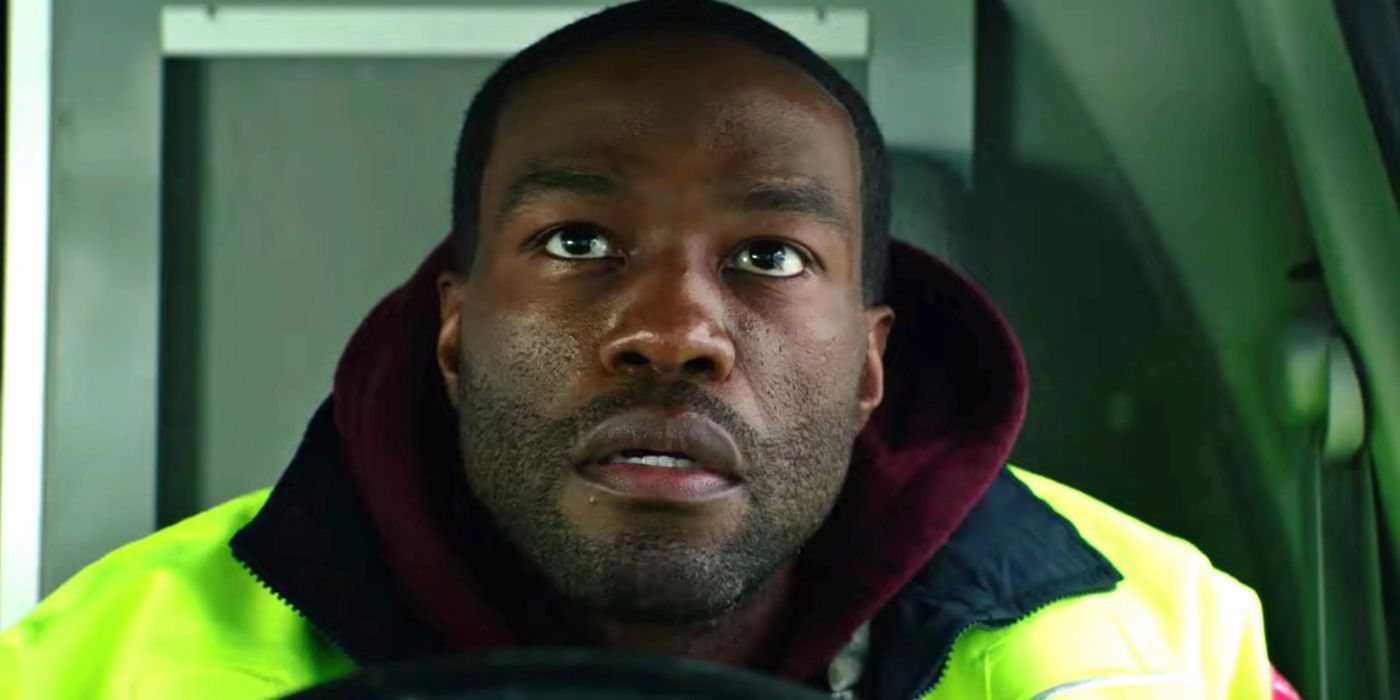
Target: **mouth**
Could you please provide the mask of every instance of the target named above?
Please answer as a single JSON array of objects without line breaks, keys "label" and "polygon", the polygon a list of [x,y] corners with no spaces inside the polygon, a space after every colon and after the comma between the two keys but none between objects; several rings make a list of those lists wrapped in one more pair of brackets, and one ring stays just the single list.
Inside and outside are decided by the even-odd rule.
[{"label": "mouth", "polygon": [[609,455],[599,461],[599,465],[625,465],[630,464],[651,467],[671,469],[689,469],[702,466],[700,462],[685,454],[669,454],[648,452],[643,450],[627,450],[615,454]]},{"label": "mouth", "polygon": [[616,415],[603,422],[585,439],[576,471],[585,480],[601,491],[631,500],[685,503],[703,502],[724,496],[741,486],[738,450],[729,434],[711,421],[694,414],[666,416],[658,412],[642,410]]}]

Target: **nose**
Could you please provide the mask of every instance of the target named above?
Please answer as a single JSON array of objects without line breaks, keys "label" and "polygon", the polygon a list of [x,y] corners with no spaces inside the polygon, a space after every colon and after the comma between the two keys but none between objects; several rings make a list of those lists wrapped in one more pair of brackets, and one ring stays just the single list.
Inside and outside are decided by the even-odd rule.
[{"label": "nose", "polygon": [[651,373],[668,380],[684,379],[699,382],[723,382],[728,379],[735,362],[735,348],[724,322],[724,305],[722,292],[700,272],[682,270],[670,266],[648,272],[625,296],[627,300],[615,316],[616,322],[603,339],[600,348],[600,359],[605,371],[615,375],[635,375]]}]

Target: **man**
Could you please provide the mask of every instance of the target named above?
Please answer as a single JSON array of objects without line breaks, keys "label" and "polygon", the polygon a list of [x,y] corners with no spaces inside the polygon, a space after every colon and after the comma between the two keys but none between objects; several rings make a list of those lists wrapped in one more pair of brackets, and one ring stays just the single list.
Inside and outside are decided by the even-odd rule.
[{"label": "man", "polygon": [[1003,466],[1026,408],[1026,371],[1012,334],[987,300],[944,264],[887,238],[889,191],[882,139],[864,101],[832,69],[790,37],[745,12],[711,2],[658,0],[611,9],[557,32],[506,63],[473,99],[458,147],[451,237],[363,322],[341,358],[332,395],[312,419],[301,447],[280,482],[116,551],[74,578],[0,639],[0,693],[7,697],[254,697],[297,690],[366,666],[451,652],[527,646],[585,646],[682,656],[756,669],[850,698],[1048,697],[1061,692],[1118,692],[1114,697],[1271,697],[1258,599],[1191,548],[1055,482]]}]

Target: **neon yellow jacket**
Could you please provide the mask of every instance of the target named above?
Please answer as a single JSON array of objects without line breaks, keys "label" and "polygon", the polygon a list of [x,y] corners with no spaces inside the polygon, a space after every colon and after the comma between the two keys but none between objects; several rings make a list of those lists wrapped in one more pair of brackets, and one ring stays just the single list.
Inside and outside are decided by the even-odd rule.
[{"label": "neon yellow jacket", "polygon": [[[287,693],[345,675],[355,664],[317,633],[297,612],[266,589],[233,558],[227,545],[230,537],[256,514],[268,495],[263,490],[226,503],[109,554],[60,587],[19,624],[0,635],[0,698],[262,698]],[[1056,601],[1002,628],[974,627],[961,632],[926,698],[1226,698],[1242,700],[1271,697],[1260,607],[1254,592],[1217,570],[1191,545],[1155,530],[1079,492],[1042,477],[1016,469],[1015,475],[1062,516],[1124,576],[1114,589]]]},{"label": "neon yellow jacket", "polygon": [[1272,667],[1267,658],[1260,602],[1253,591],[1217,569],[1193,545],[1156,530],[1073,489],[1019,469],[1016,473],[1038,496],[1071,521],[1085,540],[1110,560],[1125,577],[1112,592],[1077,597],[1053,603],[1018,623],[997,630],[970,629],[958,638],[945,677],[927,698],[1092,698],[1096,700],[1172,698],[1227,698],[1237,700],[1271,697]]}]

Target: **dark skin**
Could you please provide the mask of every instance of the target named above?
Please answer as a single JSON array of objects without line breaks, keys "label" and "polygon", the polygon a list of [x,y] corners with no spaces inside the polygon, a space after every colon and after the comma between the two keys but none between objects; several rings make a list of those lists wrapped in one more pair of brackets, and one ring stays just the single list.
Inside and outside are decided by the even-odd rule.
[{"label": "dark skin", "polygon": [[[738,665],[763,665],[785,616],[798,552],[829,514],[846,478],[852,441],[883,397],[883,349],[894,316],[887,307],[866,305],[861,293],[860,162],[852,123],[838,102],[797,68],[726,38],[670,36],[600,48],[531,77],[514,90],[501,116],[483,177],[479,245],[467,275],[443,275],[437,361],[459,416],[467,484],[524,560],[560,594],[579,638],[609,648],[687,656]],[[609,468],[599,454],[660,445],[705,467],[703,478],[656,472],[669,490],[659,496],[597,475],[632,470]]]}]

